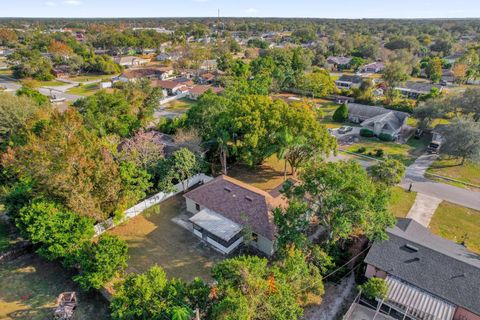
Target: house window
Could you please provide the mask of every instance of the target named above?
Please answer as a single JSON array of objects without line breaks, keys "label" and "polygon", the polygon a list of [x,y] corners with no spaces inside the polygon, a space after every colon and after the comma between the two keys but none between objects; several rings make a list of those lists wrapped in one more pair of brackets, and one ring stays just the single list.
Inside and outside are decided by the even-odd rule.
[{"label": "house window", "polygon": [[196,202],[195,207],[196,211],[200,211],[200,209],[201,209],[199,204],[197,203]]},{"label": "house window", "polygon": [[252,241],[257,242],[258,240],[258,235],[256,233],[252,233]]}]

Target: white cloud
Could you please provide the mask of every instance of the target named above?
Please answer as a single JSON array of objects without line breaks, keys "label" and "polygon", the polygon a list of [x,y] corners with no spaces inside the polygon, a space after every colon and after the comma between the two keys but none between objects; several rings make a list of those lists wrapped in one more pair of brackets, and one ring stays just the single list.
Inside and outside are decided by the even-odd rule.
[{"label": "white cloud", "polygon": [[82,4],[82,1],[78,0],[65,0],[64,3],[65,4],[70,5],[77,6]]},{"label": "white cloud", "polygon": [[45,2],[45,5],[52,7],[56,7],[58,5],[54,2],[52,1],[49,1]]},{"label": "white cloud", "polygon": [[245,10],[245,13],[250,14],[254,14],[258,12],[258,10],[254,8],[249,8]]}]

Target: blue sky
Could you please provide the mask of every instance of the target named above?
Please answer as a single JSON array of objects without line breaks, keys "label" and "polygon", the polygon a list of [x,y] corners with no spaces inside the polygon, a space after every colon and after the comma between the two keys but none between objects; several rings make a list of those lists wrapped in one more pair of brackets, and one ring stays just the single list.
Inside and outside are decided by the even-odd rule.
[{"label": "blue sky", "polygon": [[336,18],[417,18],[480,17],[480,0],[335,0],[203,0],[58,0],[0,0],[0,17],[179,17],[216,16],[218,7],[222,16],[275,17],[313,17]]}]

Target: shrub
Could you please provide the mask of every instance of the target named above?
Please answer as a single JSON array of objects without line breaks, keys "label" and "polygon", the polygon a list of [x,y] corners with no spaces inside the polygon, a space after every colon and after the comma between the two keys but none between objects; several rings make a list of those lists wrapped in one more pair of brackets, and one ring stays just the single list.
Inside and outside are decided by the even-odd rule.
[{"label": "shrub", "polygon": [[374,278],[370,278],[367,282],[360,286],[359,287],[359,288],[366,297],[370,299],[374,299],[377,298],[382,299],[386,298],[388,291],[388,287],[384,279],[373,277]]},{"label": "shrub", "polygon": [[385,133],[381,133],[379,136],[379,139],[383,141],[393,141],[394,139],[394,137],[390,134]]},{"label": "shrub", "polygon": [[366,128],[362,128],[360,131],[360,136],[365,137],[372,137],[374,136],[374,132],[371,130]]},{"label": "shrub", "polygon": [[360,147],[359,149],[358,147],[357,153],[361,153],[361,154],[365,152],[366,150],[366,148],[364,147]]},{"label": "shrub", "polygon": [[384,156],[384,150],[382,149],[376,149],[374,150],[375,152],[375,156],[381,158]]},{"label": "shrub", "polygon": [[346,104],[343,104],[337,108],[332,117],[333,121],[341,123],[345,122],[348,118],[348,108]]}]

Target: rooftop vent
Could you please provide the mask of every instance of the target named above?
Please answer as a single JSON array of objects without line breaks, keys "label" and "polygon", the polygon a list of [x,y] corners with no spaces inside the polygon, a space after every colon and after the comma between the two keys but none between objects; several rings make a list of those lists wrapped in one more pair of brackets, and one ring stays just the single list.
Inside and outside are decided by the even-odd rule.
[{"label": "rooftop vent", "polygon": [[254,200],[249,196],[245,196],[245,199],[251,202]]},{"label": "rooftop vent", "polygon": [[224,187],[224,190],[228,192],[229,192],[233,191],[228,187]]},{"label": "rooftop vent", "polygon": [[418,252],[419,250],[418,248],[412,245],[408,244],[406,244],[405,247],[410,250],[414,252]]}]

